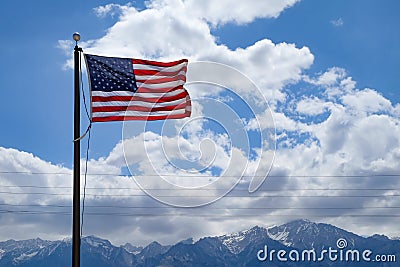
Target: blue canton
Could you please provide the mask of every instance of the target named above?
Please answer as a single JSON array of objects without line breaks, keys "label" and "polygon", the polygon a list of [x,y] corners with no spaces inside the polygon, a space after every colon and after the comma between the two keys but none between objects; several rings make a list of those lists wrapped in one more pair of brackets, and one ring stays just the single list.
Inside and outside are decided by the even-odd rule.
[{"label": "blue canton", "polygon": [[132,60],[127,58],[111,58],[99,56],[91,55],[86,55],[90,77],[91,87],[93,91],[103,91],[107,92],[116,91],[128,91],[137,92],[137,86],[133,69]]}]

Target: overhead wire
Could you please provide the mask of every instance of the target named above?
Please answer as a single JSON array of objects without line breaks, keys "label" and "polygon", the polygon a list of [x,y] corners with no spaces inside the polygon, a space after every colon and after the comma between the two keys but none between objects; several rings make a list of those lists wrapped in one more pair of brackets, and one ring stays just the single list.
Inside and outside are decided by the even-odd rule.
[{"label": "overhead wire", "polygon": [[[398,174],[370,174],[348,175],[240,175],[242,176],[234,175],[224,175],[220,177],[234,178],[241,177],[246,178],[258,177],[281,178],[362,178],[385,177],[400,177],[400,173]],[[177,177],[175,176],[184,177],[205,177],[200,175],[191,175],[167,174],[153,174],[131,175],[118,174],[106,173],[87,173],[86,176],[105,176],[124,177],[128,178],[141,177],[158,177],[162,176],[169,177]],[[70,172],[41,172],[19,171],[0,171],[0,174],[16,174],[39,175],[72,175],[72,171]],[[217,178],[220,176],[211,176]],[[85,175],[82,172],[81,175]]]},{"label": "overhead wire", "polygon": [[[297,188],[286,187],[284,188],[262,188],[262,192],[277,191],[336,191],[381,191],[400,190],[400,187],[384,188]],[[141,191],[145,190],[152,191],[176,191],[176,189],[168,188],[141,188],[137,187],[135,188],[129,187],[86,187],[87,190],[124,190]],[[1,188],[21,188],[44,189],[72,189],[72,186],[47,186],[25,185],[2,185]],[[187,189],[183,188],[179,191],[211,191],[207,188],[193,188]],[[237,192],[235,191],[244,191],[248,192],[248,189],[240,188],[235,188],[231,191]],[[213,188],[212,191],[226,190],[226,188]]]},{"label": "overhead wire", "polygon": [[[161,211],[169,210],[172,207],[138,206],[104,205],[85,205],[86,196],[92,196],[93,198],[104,197],[122,198],[137,197],[147,197],[146,193],[138,194],[112,194],[86,193],[86,190],[105,190],[109,191],[118,190],[143,191],[141,190],[168,192],[176,189],[149,188],[105,187],[87,187],[87,176],[105,176],[131,178],[140,177],[157,177],[161,176],[170,177],[176,176],[176,174],[122,175],[124,174],[102,173],[87,173],[87,167],[90,139],[90,130],[89,132],[86,156],[85,171],[81,174],[85,177],[83,189],[81,235],[83,231],[83,218],[85,214],[91,216],[133,216],[138,217],[161,216],[213,217],[235,217],[239,215],[235,214],[225,214],[221,213],[215,214],[165,213],[151,213],[95,212],[91,211],[93,209],[125,209],[138,210],[147,209]],[[388,188],[353,188],[263,188],[261,193],[274,192],[298,191],[315,192],[363,192],[364,194],[350,195],[345,195],[341,194],[337,195],[327,194],[316,195],[292,194],[278,194],[262,195],[258,194],[232,195],[232,192],[247,192],[247,188],[234,188],[230,194],[224,196],[227,198],[242,198],[240,197],[263,198],[273,197],[282,198],[383,198],[390,198],[399,197],[400,195],[392,192],[400,190],[398,187]],[[222,207],[220,208],[207,206],[207,210],[231,211],[288,210],[307,210],[316,211],[327,210],[332,211],[347,210],[351,211],[364,210],[399,210],[400,206],[380,206],[358,207]],[[16,210],[15,208],[23,207],[36,208],[50,208],[61,209],[72,207],[68,205],[60,205],[48,204],[44,205],[28,204],[8,204],[0,203],[0,207],[9,207],[14,209],[0,209],[0,214],[37,215],[62,215],[71,216],[71,212],[62,211],[58,210],[54,211],[32,210]],[[293,179],[300,178],[347,178],[351,179],[356,178],[362,179],[367,178],[400,178],[400,174],[391,173],[384,173],[382,174],[333,175],[267,175],[267,178],[289,178]],[[310,215],[313,217],[326,217],[333,216],[356,217],[400,217],[400,214],[390,213],[392,214],[332,214]],[[56,190],[67,189],[73,190],[71,186],[46,186],[22,184],[23,185],[5,185],[1,188],[46,189]],[[43,175],[72,175],[72,172],[42,172],[20,171],[0,171],[0,174]],[[71,196],[71,193],[35,192],[15,192],[2,190],[0,194],[23,195]],[[287,216],[294,217],[303,215],[261,214],[244,214],[240,213],[240,216],[248,217],[261,216]],[[188,197],[178,195],[162,195],[158,197],[171,198]],[[366,192],[379,192],[382,191],[392,191],[389,195],[385,192],[381,195],[375,194],[365,194]],[[203,191],[209,191],[209,189],[203,188],[197,188],[194,190]],[[193,175],[180,175],[180,177],[197,177]],[[227,190],[224,188],[214,188],[215,191],[222,190]],[[265,177],[265,175],[260,176],[241,176],[244,177]],[[225,177],[237,178],[237,176],[230,175]],[[202,197],[214,197],[211,195],[203,195]],[[89,211],[85,211],[85,207],[90,208]]]},{"label": "overhead wire", "polygon": [[[260,213],[248,214],[250,213],[245,214],[241,213],[237,214],[225,214],[217,213],[219,214],[201,213],[173,213],[169,214],[161,213],[153,214],[155,213],[136,213],[108,212],[86,212],[86,215],[91,216],[105,216],[128,217],[169,217],[173,216],[188,217],[209,217],[228,218],[249,217],[264,217],[268,216],[279,217],[303,217],[305,214],[258,214]],[[0,214],[9,213],[7,214],[28,215],[64,215],[71,216],[72,212],[50,211],[15,210],[0,210]],[[396,214],[390,213],[392,214],[313,214],[309,216],[316,217],[334,217],[338,216],[345,217],[380,217],[384,218],[388,217],[396,218],[400,217],[400,214]]]},{"label": "overhead wire", "polygon": [[[400,206],[374,206],[352,207],[347,206],[333,207],[281,207],[277,206],[273,207],[231,207],[233,206],[221,207],[207,206],[207,210],[281,210],[279,209],[286,210],[341,210],[364,209],[400,209]],[[91,208],[114,209],[163,209],[167,210],[176,209],[178,208],[171,206],[133,206],[111,205],[86,205],[87,208]],[[0,207],[21,207],[44,208],[71,208],[71,205],[40,204],[12,204],[0,203]],[[193,208],[184,208],[189,210],[198,209],[198,207]]]},{"label": "overhead wire", "polygon": [[[366,198],[371,197],[375,198],[394,197],[400,197],[400,194],[372,195],[366,195],[368,194],[360,195],[325,195],[327,194],[319,195],[307,195],[285,194],[287,195],[273,194],[263,195],[252,193],[253,194],[237,195],[233,195],[229,194],[224,195],[224,198],[238,198],[242,197],[249,198],[261,198],[278,197],[282,198],[289,197],[304,198],[308,197],[313,198],[325,197],[340,198]],[[37,192],[16,192],[0,191],[0,194],[17,195],[40,195],[63,196],[71,196],[67,193],[59,193]],[[86,196],[101,197],[144,197],[149,196],[145,193],[139,194],[138,193],[132,194],[100,194],[98,193],[94,194],[86,193]],[[200,198],[215,197],[215,195],[200,195],[196,196],[178,195],[169,195],[157,195],[157,197],[168,198],[187,198],[192,197]]]}]

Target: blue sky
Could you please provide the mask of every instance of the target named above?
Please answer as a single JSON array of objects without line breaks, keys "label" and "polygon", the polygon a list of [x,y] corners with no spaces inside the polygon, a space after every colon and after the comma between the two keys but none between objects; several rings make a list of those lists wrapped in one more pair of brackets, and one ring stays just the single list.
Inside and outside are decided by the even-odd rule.
[{"label": "blue sky", "polygon": [[[73,76],[71,58],[73,50],[72,32],[81,32],[81,46],[89,53],[164,60],[174,58],[188,57],[191,61],[204,60],[226,64],[235,68],[250,78],[269,103],[277,131],[277,149],[271,174],[281,178],[267,179],[259,194],[268,194],[267,188],[296,189],[304,193],[311,189],[319,189],[321,193],[336,193],[326,188],[376,188],[378,182],[368,175],[400,173],[400,118],[400,104],[398,71],[400,67],[400,34],[396,27],[400,22],[397,12],[400,6],[398,1],[359,0],[313,1],[309,0],[257,1],[244,7],[234,1],[223,0],[219,2],[167,0],[127,2],[123,1],[28,1],[22,2],[5,0],[0,3],[1,36],[0,51],[2,57],[0,87],[2,94],[0,112],[3,125],[0,140],[0,171],[69,172],[72,166],[72,146]],[[202,236],[210,226],[215,234],[260,224],[267,219],[276,224],[292,217],[278,209],[263,216],[234,222],[221,216],[218,228],[212,218],[187,227],[192,218],[174,216],[175,210],[165,210],[167,220],[155,216],[137,221],[117,217],[118,230],[112,230],[96,221],[94,216],[87,218],[87,233],[111,238],[116,242],[126,242],[134,236],[143,244],[154,239],[169,243],[191,235]],[[90,153],[89,172],[117,175],[126,171],[124,156],[122,149],[122,123],[97,123],[93,128]],[[326,222],[337,223],[346,228],[366,234],[377,232],[393,235],[400,235],[395,225],[379,216],[362,218],[362,223],[341,209],[336,216],[324,216],[312,210],[305,217]],[[219,127],[213,128],[199,122],[188,128],[182,145],[190,155],[207,138],[217,143],[215,150],[218,159],[213,174],[228,164],[230,155],[222,148],[227,145]],[[16,186],[15,191],[28,184],[57,187],[70,185],[69,177],[34,176],[37,182],[23,175],[12,177],[0,174],[2,184]],[[285,204],[291,207],[318,206],[342,207],[348,199],[344,196],[338,199],[322,201],[287,199],[286,204],[279,198],[270,201],[278,206]],[[16,220],[22,229],[48,229],[50,223],[56,224],[58,218],[50,218],[47,224],[32,216],[2,217],[4,225]],[[69,197],[6,199],[0,196],[3,203],[12,205],[62,203],[69,204]],[[144,207],[158,204],[146,196],[136,200],[110,198],[89,198],[89,203],[114,205],[142,203]],[[169,170],[150,143],[143,141],[141,133],[134,133],[125,148],[146,144],[151,159],[160,160],[160,170]],[[90,181],[93,187],[110,188],[114,185],[135,187],[131,181],[116,177],[101,177]],[[68,221],[48,231],[41,230],[26,238],[39,236],[52,239],[69,235]],[[382,198],[372,198],[353,201],[360,215],[380,213],[383,209],[367,209]],[[295,175],[360,175],[365,175],[364,180],[307,178],[303,180],[290,178]],[[264,205],[262,197],[240,202],[216,202],[222,207]],[[377,193],[392,193],[400,184],[398,177],[380,177],[381,184],[394,189]],[[145,162],[135,153],[127,154],[128,162],[146,174]],[[217,90],[209,95],[194,86],[191,93],[196,97],[224,98],[226,93]],[[26,237],[14,231],[0,232],[0,239]],[[267,130],[268,115],[258,111],[261,128]],[[196,102],[194,115],[205,116],[204,103]],[[399,203],[398,197],[384,199],[383,206],[394,207]],[[252,93],[238,90],[239,95],[247,101],[251,101]],[[173,144],[176,140],[170,134],[164,141],[166,146]],[[235,102],[226,100],[225,104],[242,110]],[[82,108],[82,133],[87,124]],[[153,130],[153,142],[163,135]],[[233,8],[230,13],[223,9],[225,3]],[[174,238],[167,234],[174,230],[178,231]],[[248,116],[247,127],[252,128],[251,120]],[[211,207],[202,212],[216,212]],[[116,191],[103,189],[102,194]],[[87,93],[88,85],[84,79],[84,88]],[[387,211],[397,214],[398,208]],[[137,225],[126,229],[126,224]],[[154,232],[150,239],[145,235]],[[176,230],[180,226],[188,230]],[[261,164],[258,168],[269,169]],[[172,170],[171,175],[180,175]],[[376,230],[377,223],[382,227]]]}]

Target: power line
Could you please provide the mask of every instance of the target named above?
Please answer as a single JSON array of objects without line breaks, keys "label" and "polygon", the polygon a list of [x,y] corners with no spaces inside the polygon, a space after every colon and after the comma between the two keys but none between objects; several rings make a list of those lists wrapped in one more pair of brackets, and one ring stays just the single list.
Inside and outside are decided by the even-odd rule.
[{"label": "power line", "polygon": [[[304,198],[308,197],[315,198],[323,197],[342,198],[363,198],[372,197],[377,198],[377,197],[381,198],[386,197],[399,197],[400,194],[376,195],[275,195],[277,194],[271,195],[259,195],[255,194],[241,195],[232,195],[228,194],[223,197],[226,198],[238,198],[242,197],[251,198],[262,198],[275,197],[284,198],[289,197]],[[64,196],[70,196],[70,194],[64,193],[58,193],[36,192],[10,192],[0,191],[0,194],[21,195],[41,195]],[[138,197],[149,196],[146,194],[92,194],[86,193],[87,196],[100,197]],[[186,198],[190,197],[203,198],[214,197],[217,195],[203,195],[197,196],[175,195],[158,195],[155,197],[166,198]]]},{"label": "power line", "polygon": [[[136,175],[125,175],[121,174],[101,173],[87,173],[86,176],[105,176],[124,177],[128,178],[141,177],[158,177],[162,176],[167,177],[177,177],[175,176],[192,178],[201,177],[212,177],[216,178],[223,177],[231,178],[244,177],[250,178],[255,177],[260,177],[283,178],[352,178],[385,177],[400,177],[400,174],[370,174],[348,175],[253,175],[232,175],[212,176],[192,175],[167,174],[158,174]],[[40,172],[18,171],[0,171],[0,174],[15,174],[38,175],[72,175],[72,172]],[[82,172],[81,175],[85,175]]]},{"label": "power line", "polygon": [[[169,217],[173,216],[184,217],[206,217],[221,218],[225,218],[229,217],[237,219],[238,218],[238,214],[204,214],[182,213],[163,214],[137,213],[129,213],[107,212],[109,213],[101,212],[86,212],[85,214],[88,216],[105,216],[128,217]],[[20,210],[19,211],[13,210],[0,210],[0,213],[6,214],[29,215],[63,215],[70,216],[73,214],[71,212],[49,211],[42,211]],[[313,215],[307,215],[310,217],[338,217],[336,216],[345,217],[400,217],[400,214],[317,214]],[[264,217],[268,216],[281,217],[303,217],[305,214],[239,214],[239,217]]]},{"label": "power line", "polygon": [[[394,188],[287,188],[283,189],[275,188],[263,188],[262,192],[277,191],[337,191],[395,191],[400,189],[400,188]],[[194,188],[188,189],[182,188],[178,190],[170,188],[147,188],[113,187],[86,187],[86,189],[91,190],[127,190],[140,191],[144,190],[153,191],[210,191],[218,191],[222,190],[226,191],[226,188],[214,188],[210,189],[204,188]],[[72,186],[47,186],[25,185],[2,185],[1,188],[21,188],[44,189],[72,189]],[[235,188],[231,191],[237,192],[235,191],[243,191],[248,192],[248,189],[239,188]]]},{"label": "power line", "polygon": [[[353,210],[362,209],[364,210],[369,209],[400,209],[400,206],[366,206],[358,207],[217,207],[207,206],[206,210]],[[180,209],[175,207],[169,206],[132,206],[110,205],[86,205],[87,208],[91,208],[112,209],[162,209],[166,210],[175,209]],[[0,206],[15,207],[55,208],[71,208],[71,205],[36,204],[7,204],[1,203]],[[191,208],[197,210],[199,208]],[[187,209],[191,210],[189,208],[184,208]]]}]

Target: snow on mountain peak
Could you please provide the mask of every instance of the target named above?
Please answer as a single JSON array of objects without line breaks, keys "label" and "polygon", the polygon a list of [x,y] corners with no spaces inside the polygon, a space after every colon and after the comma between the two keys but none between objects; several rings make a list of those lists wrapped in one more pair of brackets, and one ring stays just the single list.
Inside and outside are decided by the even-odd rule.
[{"label": "snow on mountain peak", "polygon": [[226,235],[225,235],[218,237],[221,242],[234,254],[238,254],[244,250],[249,244],[253,242],[257,239],[266,237],[266,229],[258,226],[253,227],[253,228]]},{"label": "snow on mountain peak", "polygon": [[[283,230],[284,231],[272,231],[270,227],[267,230],[268,236],[272,239],[277,241],[285,245],[286,246],[291,246],[292,244],[292,242],[288,241],[288,237],[290,233],[285,227]],[[272,229],[276,229],[275,227]]]}]

